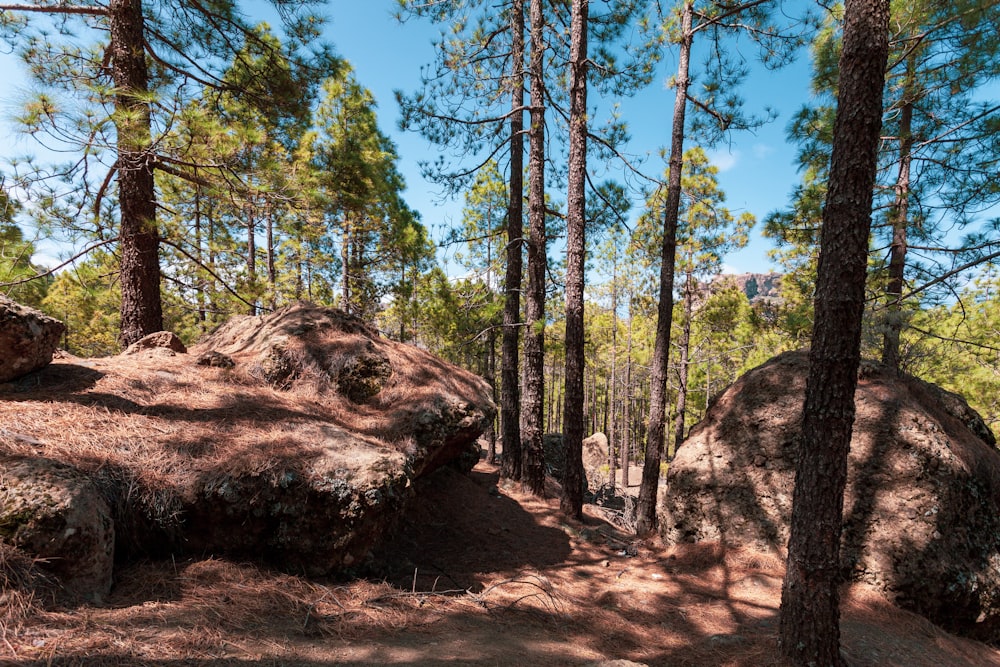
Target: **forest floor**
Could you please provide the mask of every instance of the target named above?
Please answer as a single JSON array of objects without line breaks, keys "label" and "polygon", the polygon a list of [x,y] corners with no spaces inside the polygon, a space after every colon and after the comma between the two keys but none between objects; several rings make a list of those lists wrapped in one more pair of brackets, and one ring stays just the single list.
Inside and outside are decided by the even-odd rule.
[{"label": "forest floor", "polygon": [[[559,514],[557,498],[539,499],[498,484],[497,468],[481,462],[468,477],[447,469],[424,481],[422,495],[401,520],[401,531],[377,556],[381,577],[336,581],[316,581],[215,558],[139,563],[119,573],[112,596],[102,605],[49,610],[32,615],[16,627],[0,628],[0,664],[23,665],[397,665],[584,665],[610,660],[629,660],[650,665],[781,665],[776,648],[782,562],[776,555],[723,550],[713,543],[666,548],[656,542],[637,543],[610,523],[601,508],[587,505],[584,522],[569,522]],[[856,586],[843,591],[842,648],[848,665],[919,666],[1000,665],[1000,651],[980,643],[952,636],[922,618],[895,608],[871,591]]]}]

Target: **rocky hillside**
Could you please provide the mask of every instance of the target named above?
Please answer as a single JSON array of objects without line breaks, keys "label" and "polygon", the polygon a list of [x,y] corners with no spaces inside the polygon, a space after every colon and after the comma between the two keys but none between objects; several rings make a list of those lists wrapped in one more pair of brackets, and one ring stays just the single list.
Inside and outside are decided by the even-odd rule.
[{"label": "rocky hillside", "polygon": [[723,281],[733,283],[745,294],[752,305],[760,303],[773,303],[780,298],[780,282],[783,274],[771,272],[772,273],[761,273],[729,274],[717,276],[713,282],[718,283]]}]

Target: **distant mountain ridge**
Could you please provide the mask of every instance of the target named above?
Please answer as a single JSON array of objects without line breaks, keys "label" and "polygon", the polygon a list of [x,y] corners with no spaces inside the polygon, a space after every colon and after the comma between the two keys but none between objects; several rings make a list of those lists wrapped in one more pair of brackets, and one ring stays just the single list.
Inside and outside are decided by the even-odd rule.
[{"label": "distant mountain ridge", "polygon": [[762,302],[771,302],[781,298],[780,291],[781,278],[783,274],[774,272],[763,273],[725,274],[716,276],[713,282],[732,282],[745,294],[752,305]]}]

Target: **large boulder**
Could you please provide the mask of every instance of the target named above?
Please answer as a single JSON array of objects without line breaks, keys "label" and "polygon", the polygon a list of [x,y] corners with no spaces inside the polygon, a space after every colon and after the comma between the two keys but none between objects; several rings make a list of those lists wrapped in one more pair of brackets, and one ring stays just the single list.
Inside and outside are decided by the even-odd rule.
[{"label": "large boulder", "polygon": [[286,570],[315,576],[344,571],[359,566],[392,525],[410,496],[411,479],[406,473],[406,454],[392,447],[368,440],[330,424],[303,424],[287,430],[285,436],[310,445],[300,451],[301,461],[288,460],[267,470],[245,470],[236,465],[224,471],[213,471],[198,477],[187,487],[180,514],[184,520],[177,549],[191,553],[220,553],[243,558],[262,559]]},{"label": "large boulder", "polygon": [[109,593],[112,583],[115,537],[114,523],[108,505],[88,476],[73,467],[45,458],[5,457],[0,460],[0,540],[35,558],[42,568],[53,574],[68,592],[98,601]]},{"label": "large boulder", "polygon": [[[598,432],[584,439],[582,443],[582,459],[584,472],[583,485],[583,492],[594,491],[608,483],[608,441],[605,434]],[[561,433],[548,433],[543,436],[544,457],[547,473],[557,480],[561,482],[565,464],[565,451],[564,438]]]},{"label": "large boulder", "polygon": [[332,417],[326,421],[291,419],[282,425],[283,454],[270,469],[236,467],[208,471],[185,490],[182,510],[184,549],[262,557],[291,570],[320,575],[357,566],[395,521],[412,491],[412,482],[451,462],[467,470],[480,458],[476,441],[496,415],[487,384],[480,378],[416,348],[386,340],[363,322],[338,310],[298,303],[266,316],[235,318],[206,338],[194,350],[197,356],[225,355],[235,366],[230,372],[321,403]]},{"label": "large boulder", "polygon": [[596,489],[609,483],[609,455],[608,451],[609,445],[608,438],[604,433],[596,432],[582,441],[582,459],[587,482],[590,489]]},{"label": "large boulder", "polygon": [[372,415],[370,421],[378,421],[390,439],[405,450],[404,463],[409,478],[425,475],[450,462],[468,459],[471,450],[478,452],[476,441],[496,415],[489,388],[483,379],[415,347],[386,340],[363,321],[340,310],[299,302],[264,316],[242,316],[231,319],[199,343],[195,350],[197,356],[216,353],[228,357],[244,374],[284,391],[299,387],[323,396],[331,393],[346,401],[337,403],[337,409]]},{"label": "large boulder", "polygon": [[[879,587],[894,603],[922,614],[950,630],[992,641],[1000,641],[1000,457],[991,432],[961,398],[910,376],[898,376],[870,365],[863,369],[855,397],[857,410],[850,453],[842,543],[843,575]],[[747,373],[716,398],[671,462],[660,519],[662,536],[669,543],[714,539],[730,545],[748,545],[784,552],[787,543],[802,406],[809,360],[805,352],[786,353]]]},{"label": "large boulder", "polygon": [[[41,371],[29,387],[0,386],[0,456],[41,456],[68,461],[90,478],[111,507],[118,562],[139,558],[213,554],[262,561],[285,570],[316,575],[347,573],[362,565],[413,496],[415,481],[444,466],[467,468],[478,459],[477,439],[496,414],[489,387],[482,379],[413,347],[386,340],[360,321],[335,310],[299,303],[266,316],[236,318],[186,354],[173,354],[170,335],[154,336],[152,351],[88,361],[65,356]],[[14,505],[5,524],[8,536],[30,553],[46,555],[43,545],[90,533],[74,526],[48,538],[28,539],[24,526],[46,523],[41,507]],[[66,543],[57,561],[82,576],[94,569],[87,549]],[[41,481],[59,476],[38,467],[18,472],[18,487],[44,488]],[[95,498],[86,515],[103,519],[109,513]],[[55,492],[39,491],[39,498],[56,497]],[[87,506],[77,499],[68,507]]]},{"label": "large boulder", "polygon": [[50,363],[65,328],[63,323],[29,307],[17,303],[0,295],[0,350],[4,350],[0,357],[0,382],[7,382],[44,367]]}]

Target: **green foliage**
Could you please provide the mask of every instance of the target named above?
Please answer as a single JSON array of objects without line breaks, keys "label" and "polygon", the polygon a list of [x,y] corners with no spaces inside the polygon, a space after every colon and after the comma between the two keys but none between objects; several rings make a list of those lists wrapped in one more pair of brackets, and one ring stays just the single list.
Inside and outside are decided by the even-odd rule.
[{"label": "green foliage", "polygon": [[338,229],[342,272],[340,308],[373,319],[383,295],[394,291],[411,289],[404,274],[408,270],[420,270],[433,254],[426,233],[417,216],[399,196],[406,185],[396,166],[398,158],[395,145],[378,128],[372,93],[357,82],[350,67],[346,65],[338,75],[328,78],[322,86],[323,94],[314,116],[314,133],[309,137],[318,196],[330,227]]},{"label": "green foliage", "polygon": [[509,199],[508,186],[495,161],[490,161],[478,172],[472,185],[464,196],[465,204],[463,211],[461,226],[451,230],[444,243],[449,246],[456,246],[455,258],[464,268],[479,275],[495,288],[494,280],[501,276],[505,260],[504,251],[507,241],[507,212]]},{"label": "green foliage", "polygon": [[989,263],[981,271],[977,280],[961,293],[957,301],[950,305],[941,305],[916,312],[903,342],[905,356],[910,360],[910,372],[964,397],[980,414],[996,435],[1000,432],[1000,346],[997,342],[1000,338],[1000,267]]},{"label": "green foliage", "polygon": [[[69,3],[64,6],[10,7],[3,13],[27,14],[2,34],[28,65],[37,94],[26,103],[19,119],[24,132],[36,136],[51,151],[74,154],[68,164],[53,167],[20,161],[18,179],[35,205],[30,209],[39,227],[48,229],[75,245],[116,239],[120,242],[122,291],[123,336],[130,340],[162,325],[158,241],[153,170],[202,185],[215,178],[214,186],[236,198],[262,194],[252,176],[253,160],[239,160],[259,147],[258,156],[270,156],[278,140],[247,131],[252,122],[268,124],[286,139],[308,122],[312,92],[321,72],[336,68],[336,61],[318,38],[319,19],[313,14],[314,0],[278,0],[274,3],[284,27],[283,42],[271,34],[266,25],[252,27],[234,0],[211,2],[152,2],[141,3]],[[192,133],[194,114],[184,112],[197,108],[202,112],[197,136],[216,136],[222,140],[186,142],[176,131]],[[178,248],[186,236],[166,240]],[[167,233],[179,233],[183,228],[176,224]],[[236,148],[232,145],[243,138],[248,142]],[[250,275],[250,293],[257,291]],[[178,281],[168,270],[165,279]]]},{"label": "green foliage", "polygon": [[[944,5],[923,0],[919,2],[893,2],[889,65],[886,75],[880,166],[875,192],[872,256],[869,266],[869,306],[865,324],[868,353],[878,357],[882,334],[894,327],[904,327],[917,310],[954,295],[954,280],[933,280],[950,272],[957,254],[970,263],[988,256],[995,248],[996,236],[980,213],[1000,201],[995,178],[1000,162],[1000,144],[991,121],[996,115],[995,85],[1000,47],[992,37],[1000,20],[1000,5],[970,0]],[[778,322],[788,335],[803,342],[810,336],[812,291],[822,202],[825,197],[837,86],[843,7],[837,4],[827,16],[812,44],[814,102],[800,110],[789,127],[789,136],[798,143],[804,182],[794,190],[789,208],[769,215],[764,232],[779,244],[774,256],[786,267],[785,300]],[[929,285],[900,305],[888,294],[890,255],[897,257],[906,280]],[[954,230],[980,226],[980,233],[960,237]]]},{"label": "green foliage", "polygon": [[[793,16],[782,10],[781,3],[773,0],[730,3],[704,0],[690,3],[693,19],[691,28],[687,35],[682,34],[681,12],[686,3],[669,4],[663,18],[662,31],[666,42],[677,45],[687,42],[697,44],[705,55],[700,69],[690,64],[691,71],[682,74],[693,83],[686,92],[688,136],[696,137],[703,145],[713,145],[733,131],[759,128],[777,117],[777,111],[767,106],[758,111],[748,111],[738,90],[750,71],[746,51],[756,51],[758,60],[769,69],[777,69],[792,61],[798,54],[799,47],[811,29],[812,19],[808,16]],[[669,85],[676,86],[676,79]]]},{"label": "green foliage", "polygon": [[114,278],[118,270],[118,264],[114,256],[102,250],[96,250],[87,259],[58,274],[42,303],[42,311],[64,322],[67,328],[64,339],[68,351],[79,356],[92,357],[112,355],[119,352],[118,334],[120,326],[118,312],[120,297]]},{"label": "green foliage", "polygon": [[[724,253],[746,246],[749,231],[756,221],[749,213],[737,218],[723,205],[726,196],[718,189],[717,168],[710,164],[702,149],[696,148],[685,151],[681,184],[682,192],[681,207],[678,214],[676,272],[683,275],[712,276],[720,270]],[[663,234],[661,223],[666,203],[666,187],[660,187],[647,198],[646,207],[636,226],[635,241],[649,257],[658,257]],[[669,174],[664,174],[665,183]]]},{"label": "green foliage", "polygon": [[38,308],[45,296],[51,279],[47,277],[23,282],[43,271],[31,263],[31,259],[35,251],[34,244],[25,240],[21,228],[15,223],[14,219],[19,207],[4,191],[0,190],[0,293],[22,304]]}]

